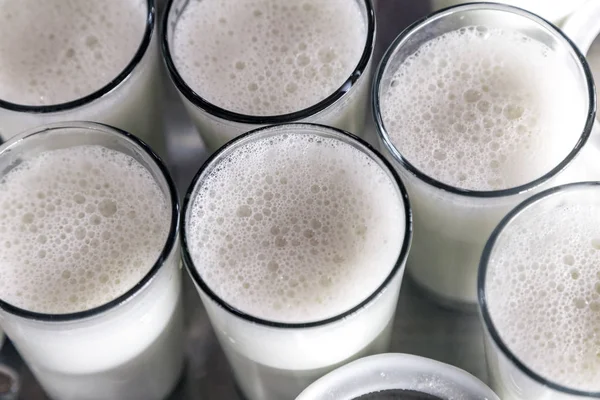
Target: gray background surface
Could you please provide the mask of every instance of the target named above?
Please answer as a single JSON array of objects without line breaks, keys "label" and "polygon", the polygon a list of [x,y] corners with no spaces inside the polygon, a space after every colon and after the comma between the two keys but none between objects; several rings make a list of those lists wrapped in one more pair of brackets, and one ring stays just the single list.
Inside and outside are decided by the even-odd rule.
[{"label": "gray background surface", "polygon": [[[410,353],[432,358],[455,365],[468,371],[485,381],[487,377],[483,347],[482,333],[477,315],[463,314],[443,309],[428,300],[409,280],[404,279],[395,321],[392,351]],[[168,400],[204,399],[208,400],[239,399],[226,361],[213,332],[199,298],[188,277],[184,274],[187,341],[187,364],[185,373],[179,386]],[[192,126],[167,78],[165,82],[167,95],[165,128],[168,136],[169,165],[182,196],[185,192],[193,176],[208,156],[197,133]],[[411,23],[427,14],[429,5],[427,0],[375,0],[378,26],[374,60],[377,64],[383,53],[395,36]],[[21,361],[9,342],[2,351],[0,362],[10,365],[20,373],[22,381],[21,400],[48,400],[26,367]],[[366,129],[372,134],[372,121]]]}]

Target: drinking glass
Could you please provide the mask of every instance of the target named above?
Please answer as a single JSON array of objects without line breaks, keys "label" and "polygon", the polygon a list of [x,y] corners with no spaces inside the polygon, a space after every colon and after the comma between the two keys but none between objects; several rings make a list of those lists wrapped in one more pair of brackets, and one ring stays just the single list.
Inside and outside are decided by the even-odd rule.
[{"label": "drinking glass", "polygon": [[146,25],[143,37],[135,53],[131,55],[131,60],[124,70],[103,87],[78,99],[59,104],[43,105],[27,105],[12,103],[0,98],[0,139],[5,141],[16,134],[31,128],[49,123],[67,121],[93,121],[110,125],[134,134],[146,142],[156,151],[164,155],[165,147],[161,116],[162,78],[161,65],[156,32],[156,12],[154,0],[147,0],[144,18]]},{"label": "drinking glass", "polygon": [[[537,221],[541,218],[547,219],[549,215],[554,215],[559,207],[581,204],[591,205],[600,211],[600,182],[579,182],[551,188],[532,197],[521,203],[502,219],[491,235],[484,249],[479,269],[478,288],[479,309],[484,330],[484,341],[491,386],[503,400],[528,400],[532,399],[571,400],[600,399],[600,392],[588,392],[565,386],[543,376],[530,366],[526,365],[503,338],[494,322],[494,317],[490,314],[489,304],[491,294],[486,286],[490,264],[496,255],[503,251],[506,241],[511,236],[506,231],[527,221]],[[564,354],[566,361],[569,354]]]},{"label": "drinking glass", "polygon": [[[295,400],[354,400],[359,397],[367,394],[396,389],[422,394],[424,400],[428,399],[425,395],[435,396],[440,399],[489,400],[500,400],[489,387],[472,375],[456,367],[433,360],[413,355],[388,353],[362,358],[343,366],[319,379],[305,390]],[[420,397],[407,397],[416,399]]]},{"label": "drinking glass", "polygon": [[177,28],[178,20],[189,4],[189,0],[169,0],[162,26],[162,48],[164,57],[171,79],[176,87],[185,107],[208,148],[214,151],[228,141],[245,132],[262,126],[300,121],[318,123],[332,126],[355,133],[360,134],[365,123],[368,110],[371,62],[375,39],[375,15],[371,0],[350,0],[358,3],[363,16],[366,29],[366,40],[362,55],[355,69],[343,84],[326,98],[309,107],[286,114],[262,116],[241,114],[220,107],[203,98],[189,86],[179,73],[172,54],[174,32]]},{"label": "drinking glass", "polygon": [[[454,7],[435,13],[415,23],[399,35],[387,51],[376,73],[373,88],[373,109],[382,150],[395,166],[406,183],[412,202],[414,213],[414,238],[407,266],[411,278],[435,300],[443,305],[472,312],[476,310],[477,270],[479,259],[487,238],[500,220],[508,211],[525,198],[562,179],[561,174],[572,162],[586,143],[591,133],[596,111],[596,96],[592,77],[585,59],[569,39],[551,24],[531,13],[511,6],[489,3],[475,3]],[[381,94],[391,86],[392,77],[402,63],[425,43],[446,33],[481,22],[488,27],[515,30],[540,42],[564,55],[564,62],[579,80],[578,88],[587,108],[585,125],[574,147],[565,158],[543,176],[520,186],[499,190],[480,191],[463,189],[438,181],[413,165],[391,141],[381,111]],[[563,179],[577,179],[577,174],[570,174]]]},{"label": "drinking glass", "polygon": [[145,144],[126,132],[100,124],[84,122],[67,122],[39,127],[12,138],[0,148],[0,173],[3,177],[25,159],[47,151],[86,145],[104,146],[132,157],[148,170],[165,197],[170,213],[170,223],[168,237],[154,265],[134,287],[108,303],[83,311],[59,314],[40,313],[18,307],[0,299],[0,322],[7,334],[46,392],[55,400],[123,400],[136,399],[161,400],[173,389],[179,378],[183,362],[183,344],[181,298],[181,279],[178,228],[178,198],[174,184],[164,164]]},{"label": "drinking glass", "polygon": [[[284,124],[255,130],[240,136],[220,149],[203,165],[193,181],[184,200],[182,230],[183,260],[205,307],[214,330],[229,362],[238,385],[244,395],[250,400],[269,400],[292,399],[316,379],[340,365],[354,359],[367,355],[384,352],[389,348],[395,311],[411,236],[411,211],[403,184],[388,162],[366,143],[347,133],[336,129],[314,124]],[[365,154],[386,172],[398,192],[398,198],[402,200],[405,222],[405,233],[398,259],[387,277],[371,295],[345,312],[330,318],[300,323],[286,323],[264,319],[246,313],[227,303],[207,283],[194,264],[190,253],[188,241],[192,206],[207,176],[215,169],[222,168],[228,157],[235,149],[257,140],[284,135],[288,133],[309,133],[347,143]]]}]

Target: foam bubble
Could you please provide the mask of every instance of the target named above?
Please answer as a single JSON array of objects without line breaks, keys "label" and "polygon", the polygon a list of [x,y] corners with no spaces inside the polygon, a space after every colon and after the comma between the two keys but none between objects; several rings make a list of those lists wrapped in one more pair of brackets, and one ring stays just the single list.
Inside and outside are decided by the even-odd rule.
[{"label": "foam bubble", "polygon": [[400,65],[390,81],[389,87],[383,87],[381,91],[382,114],[385,126],[395,146],[415,166],[435,179],[460,188],[476,190],[498,190],[525,184],[544,175],[559,164],[574,147],[583,130],[587,112],[584,93],[564,55],[518,32],[474,26],[447,33],[426,43]]},{"label": "foam bubble", "polygon": [[600,391],[600,251],[596,245],[600,232],[600,215],[597,209],[597,196],[594,202],[583,204],[570,201],[561,205],[545,201],[527,210],[504,231],[498,241],[490,263],[486,285],[487,301],[492,319],[503,339],[518,358],[536,372],[557,383],[581,390]]},{"label": "foam bubble", "polygon": [[0,0],[0,99],[20,104],[33,105],[45,105],[62,103],[80,98],[100,89],[118,76],[132,59],[141,42],[146,27],[146,0],[114,0],[92,1],[64,0]]},{"label": "foam bubble", "polygon": [[174,35],[174,60],[179,72],[191,88],[212,103],[232,111],[253,115],[272,115],[294,112],[318,103],[339,88],[355,69],[364,49],[366,38],[366,26],[357,2],[345,0],[203,0],[189,3],[179,20]]},{"label": "foam bubble", "polygon": [[348,144],[310,134],[290,134],[254,141],[235,149],[206,177],[192,205],[188,226],[190,251],[196,267],[211,288],[228,303],[252,315],[277,321],[296,322],[321,320],[348,310],[370,295],[385,279],[397,261],[402,243],[405,227],[402,199],[386,173],[366,155]]},{"label": "foam bubble", "polygon": [[81,146],[45,152],[25,161],[5,175],[0,184],[0,295],[4,301],[27,310],[48,313],[65,313],[86,310],[106,303],[121,295],[138,283],[154,264],[165,243],[169,228],[169,212],[164,195],[147,170],[130,156],[99,146]]}]

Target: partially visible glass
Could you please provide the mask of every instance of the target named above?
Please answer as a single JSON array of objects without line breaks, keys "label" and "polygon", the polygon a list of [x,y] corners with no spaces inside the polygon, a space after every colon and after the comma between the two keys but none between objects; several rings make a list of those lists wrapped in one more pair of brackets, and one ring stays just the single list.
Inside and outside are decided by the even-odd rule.
[{"label": "partially visible glass", "polygon": [[[542,1],[536,0],[497,0],[493,2],[507,4],[513,6],[522,8],[539,15],[557,25],[561,25],[569,15],[583,5],[587,0],[574,0],[570,1],[558,0],[546,0]],[[448,7],[472,2],[468,0],[431,0],[432,6],[432,10],[435,11]],[[491,2],[494,0],[484,0],[483,1]]]},{"label": "partially visible glass", "polygon": [[[258,129],[244,134],[220,149],[203,165],[190,186],[186,195],[182,211],[182,238],[183,260],[205,307],[214,330],[232,369],[237,384],[246,398],[250,400],[269,400],[292,399],[311,383],[330,371],[347,362],[364,356],[381,353],[389,350],[396,307],[404,271],[405,262],[412,236],[411,212],[407,194],[402,183],[387,161],[366,143],[345,132],[324,126],[309,124],[283,124]],[[213,170],[223,171],[227,167],[228,156],[240,147],[267,138],[283,138],[291,134],[317,135],[325,139],[333,139],[352,146],[372,159],[385,173],[390,180],[400,200],[404,225],[402,242],[397,244],[399,251],[398,257],[384,281],[363,301],[357,300],[352,308],[326,319],[295,323],[269,320],[246,313],[227,302],[208,283],[195,264],[190,251],[190,222],[194,203],[203,185]],[[250,159],[248,167],[253,167]]]},{"label": "partially visible glass", "polygon": [[[474,3],[450,8],[431,15],[415,23],[398,36],[384,56],[376,74],[373,86],[373,110],[382,150],[390,159],[406,183],[411,198],[414,211],[414,238],[407,266],[411,278],[437,302],[448,307],[475,312],[477,301],[477,270],[480,257],[486,240],[501,218],[514,206],[537,191],[563,181],[581,180],[581,172],[571,167],[590,137],[596,113],[596,96],[593,79],[584,58],[570,40],[557,28],[533,14],[511,6],[489,3]],[[578,83],[577,89],[586,107],[582,130],[568,155],[542,176],[523,185],[500,190],[488,190],[484,191],[463,189],[438,181],[413,165],[393,143],[382,113],[382,94],[386,90],[392,90],[391,81],[399,66],[425,43],[446,33],[454,31],[485,20],[485,27],[516,30],[544,44],[564,56],[565,63],[577,79]]]},{"label": "partially visible glass", "polygon": [[[600,215],[600,182],[579,182],[551,188],[520,203],[504,218],[492,233],[484,249],[479,268],[478,285],[479,310],[484,330],[484,340],[490,385],[503,400],[528,400],[532,399],[573,400],[600,399],[600,380],[586,382],[593,390],[586,390],[562,383],[547,371],[553,368],[567,374],[582,373],[571,364],[584,353],[593,352],[594,363],[583,367],[588,376],[598,370],[600,360],[598,328],[591,333],[600,315],[600,273],[595,264],[585,266],[587,248],[578,246],[585,241],[591,252],[590,259],[600,248],[600,239],[587,236],[584,230],[571,231],[561,222],[567,213],[575,226],[585,226],[596,223]],[[574,346],[564,343],[560,331],[566,328],[560,313],[574,314],[589,307],[590,312],[567,321],[567,330],[583,328],[579,340],[590,340],[574,354],[569,352]],[[530,263],[522,265],[526,281],[519,274],[509,273],[508,268],[514,272],[516,265],[505,265],[504,260],[515,253],[530,258]],[[537,301],[509,296],[512,288],[518,282],[531,282],[531,287],[526,289],[527,293],[533,293]],[[519,335],[519,352],[508,339],[507,325],[522,331]],[[551,321],[544,331],[538,331],[540,314],[553,314],[548,318],[544,317],[544,321]],[[540,360],[547,354],[558,355],[559,363]],[[589,270],[576,275],[572,266],[577,264]],[[565,252],[563,247],[556,258],[557,242],[575,252]],[[536,244],[522,239],[524,234],[541,242]],[[565,303],[554,303],[553,297],[568,299]],[[570,289],[565,283],[575,282],[576,292]],[[582,206],[591,213],[575,213]],[[584,278],[594,274],[597,284]],[[536,308],[541,304],[548,308],[545,312]],[[545,230],[551,223],[553,232]],[[490,282],[503,285],[494,288]],[[514,341],[515,332],[511,332],[510,339]],[[546,371],[538,370],[541,364]],[[578,300],[590,296],[590,300]],[[529,337],[539,333],[533,340]],[[559,310],[550,310],[555,305]],[[595,224],[596,234],[600,233]],[[508,308],[507,314],[502,307]],[[540,275],[539,281],[534,275]]]},{"label": "partially visible glass", "polygon": [[[586,57],[594,78],[597,83],[600,79],[600,2],[590,0],[580,7],[567,18],[562,26],[563,31],[574,43]],[[597,162],[600,158],[600,123],[598,117],[588,144],[583,150],[580,158],[576,161],[577,169],[581,170],[585,180],[595,181],[600,179],[600,163]]]},{"label": "partially visible glass", "polygon": [[13,138],[0,147],[0,175],[4,177],[25,159],[50,151],[82,146],[101,146],[130,156],[149,172],[164,196],[169,216],[168,235],[155,263],[135,286],[107,303],[82,311],[58,314],[40,313],[21,308],[0,299],[0,321],[7,334],[46,392],[55,400],[127,400],[132,399],[161,400],[175,388],[182,371],[184,358],[183,347],[183,322],[178,224],[179,210],[176,188],[164,164],[149,147],[130,134],[108,126],[89,122],[68,122],[47,125],[33,129]]},{"label": "partially visible glass", "polygon": [[[499,400],[498,396],[480,380],[468,373],[453,366],[429,359],[413,355],[388,353],[363,358],[352,362],[343,366],[321,378],[310,386],[298,396],[295,400],[358,400],[362,396],[382,392],[398,390],[405,392],[395,392],[396,396],[414,399],[422,398],[427,399],[448,399],[475,400]],[[389,392],[387,399],[395,398],[393,392]]]},{"label": "partially visible glass", "polygon": [[62,121],[93,121],[110,125],[134,134],[146,142],[156,151],[164,156],[165,146],[161,115],[162,79],[161,63],[156,28],[156,12],[154,0],[146,0],[143,14],[145,30],[139,46],[124,70],[114,77],[103,87],[78,99],[59,104],[43,105],[30,105],[16,104],[0,98],[0,139],[5,141],[18,133],[37,126]]},{"label": "partially visible glass", "polygon": [[[188,6],[190,0],[169,0],[162,25],[162,50],[169,74],[190,116],[208,148],[214,151],[230,140],[247,131],[268,125],[295,122],[310,122],[331,126],[351,132],[361,136],[366,121],[369,102],[371,77],[372,55],[374,47],[376,26],[374,9],[371,0],[353,0],[359,5],[366,29],[365,46],[358,64],[346,81],[336,90],[324,99],[307,108],[280,115],[248,115],[234,112],[218,106],[203,98],[189,86],[180,74],[173,56],[174,40],[174,32],[177,28],[178,20]],[[229,51],[224,48],[223,52]]]}]

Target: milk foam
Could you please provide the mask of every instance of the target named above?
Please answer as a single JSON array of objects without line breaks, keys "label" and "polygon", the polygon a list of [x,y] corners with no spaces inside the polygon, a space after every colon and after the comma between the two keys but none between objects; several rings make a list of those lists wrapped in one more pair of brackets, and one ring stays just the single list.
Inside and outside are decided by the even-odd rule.
[{"label": "milk foam", "polygon": [[349,77],[358,64],[366,43],[366,27],[360,8],[355,0],[204,0],[189,2],[179,20],[175,31],[173,52],[175,64],[182,77],[193,90],[211,103],[231,111],[252,115],[274,115],[295,112],[313,105],[335,92]]},{"label": "milk foam", "polygon": [[86,310],[106,303],[123,294],[141,280],[155,263],[166,240],[170,222],[166,199],[148,171],[130,156],[99,146],[81,146],[65,149],[48,151],[24,161],[5,176],[0,183],[0,295],[3,300],[23,309],[47,313],[65,313]]},{"label": "milk foam", "polygon": [[0,0],[0,99],[14,103],[26,105],[47,105],[63,103],[83,97],[100,89],[118,76],[131,61],[141,42],[145,31],[147,7],[145,0],[114,0],[92,1],[66,0]]},{"label": "milk foam", "polygon": [[476,26],[465,28],[445,34],[426,43],[399,66],[388,86],[381,90],[382,115],[384,123],[393,143],[403,156],[417,168],[437,180],[463,189],[482,190],[498,190],[522,185],[542,176],[558,165],[573,148],[583,131],[587,110],[585,93],[566,60],[565,54],[553,50],[539,42],[517,32]]},{"label": "milk foam", "polygon": [[502,338],[517,357],[534,371],[557,383],[581,390],[600,391],[600,216],[596,200],[584,205],[569,201],[538,211],[528,210],[504,231],[489,264],[486,287],[488,305],[492,319]]},{"label": "milk foam", "polygon": [[249,314],[276,321],[293,322],[316,321],[345,312],[373,293],[389,274],[398,259],[403,240],[405,225],[402,199],[386,172],[365,154],[345,143],[311,134],[288,134],[254,141],[235,149],[214,170],[210,171],[198,191],[188,220],[189,246],[195,266],[210,288],[228,303]]}]

